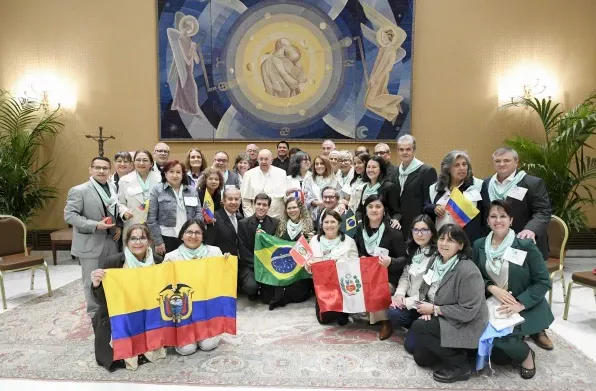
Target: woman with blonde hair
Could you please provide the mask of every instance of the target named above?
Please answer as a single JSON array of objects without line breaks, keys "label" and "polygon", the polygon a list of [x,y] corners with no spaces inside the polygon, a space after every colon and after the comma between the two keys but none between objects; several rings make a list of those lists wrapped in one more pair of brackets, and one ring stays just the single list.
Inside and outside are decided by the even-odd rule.
[{"label": "woman with blonde hair", "polygon": [[202,173],[205,169],[207,167],[207,163],[204,154],[200,150],[196,148],[191,148],[187,153],[185,163],[188,170],[187,174],[188,178],[188,184],[192,187],[197,187],[200,178]]}]

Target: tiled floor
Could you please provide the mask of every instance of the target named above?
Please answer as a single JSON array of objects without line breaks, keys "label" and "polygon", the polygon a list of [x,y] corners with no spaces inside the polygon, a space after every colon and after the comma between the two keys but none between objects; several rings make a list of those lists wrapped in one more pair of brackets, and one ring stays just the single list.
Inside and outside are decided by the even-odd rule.
[{"label": "tiled floor", "polygon": [[[596,362],[596,297],[591,289],[578,286],[573,290],[572,301],[567,322],[562,319],[564,306],[561,281],[554,284],[553,309],[555,321],[550,328],[576,346]],[[37,271],[35,281],[35,290],[29,290],[30,272],[8,273],[5,278],[5,282],[9,311],[22,304],[34,298],[47,293],[43,271]],[[0,390],[10,391],[14,390],[25,391],[43,389],[47,391],[74,391],[83,390],[87,391],[102,390],[106,388],[106,383],[64,382],[45,382],[14,380],[0,380]],[[72,260],[67,252],[59,252],[59,261],[57,266],[50,266],[52,288],[57,289],[81,277],[80,268],[77,262]],[[565,266],[565,274],[566,282],[570,281],[571,273],[575,271],[584,271],[596,268],[596,251],[591,252],[573,252],[574,257],[568,257]],[[162,386],[143,384],[108,383],[111,391],[158,391],[176,389],[182,390],[191,389],[186,386]],[[204,390],[219,390],[226,389],[258,391],[267,389],[262,388],[224,387],[200,387]],[[50,252],[45,252],[46,260],[51,263],[51,256]]]}]

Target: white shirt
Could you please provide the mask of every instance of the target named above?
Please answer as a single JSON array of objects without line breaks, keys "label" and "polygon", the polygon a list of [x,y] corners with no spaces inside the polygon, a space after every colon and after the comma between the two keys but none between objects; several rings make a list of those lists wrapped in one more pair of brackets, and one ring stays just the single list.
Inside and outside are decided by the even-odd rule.
[{"label": "white shirt", "polygon": [[184,202],[184,198],[182,194],[183,190],[183,186],[181,186],[177,195],[175,190],[174,192],[178,203],[176,210],[176,223],[175,227],[160,226],[160,231],[163,236],[173,237],[177,238],[182,227],[187,220],[187,216]]},{"label": "white shirt", "polygon": [[498,178],[495,173],[495,183],[498,191],[501,192],[512,182],[516,174],[515,170],[514,172],[507,177],[503,182],[499,182]]}]

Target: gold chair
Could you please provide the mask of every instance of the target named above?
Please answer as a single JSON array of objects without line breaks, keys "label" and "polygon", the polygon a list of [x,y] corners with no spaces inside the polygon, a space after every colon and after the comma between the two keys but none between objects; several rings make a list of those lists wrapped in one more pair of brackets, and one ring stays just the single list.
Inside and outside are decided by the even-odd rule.
[{"label": "gold chair", "polygon": [[45,271],[48,291],[48,295],[52,296],[51,286],[48,266],[43,257],[30,256],[26,243],[26,238],[27,234],[26,227],[22,221],[14,216],[4,215],[0,215],[0,245],[0,293],[2,296],[3,309],[7,309],[7,303],[4,285],[4,274],[19,271],[31,269],[31,280],[30,289],[34,290],[34,284],[35,270],[42,267]]},{"label": "gold chair", "polygon": [[[564,268],[564,264],[566,252],[566,246],[569,235],[569,231],[566,223],[562,219],[554,215],[552,215],[549,223],[547,232],[548,236],[549,256],[547,263],[547,268],[550,275],[551,285],[554,286],[555,281],[562,280],[562,285],[563,297],[565,300],[566,294],[565,289]],[[549,292],[549,305],[552,305],[552,294],[553,286]],[[560,276],[555,279],[558,274]]]},{"label": "gold chair", "polygon": [[573,273],[571,278],[572,280],[568,285],[563,318],[565,320],[567,320],[570,303],[573,284],[576,284],[587,287],[592,288],[596,299],[596,275],[591,271],[587,271],[585,272],[577,272]]}]

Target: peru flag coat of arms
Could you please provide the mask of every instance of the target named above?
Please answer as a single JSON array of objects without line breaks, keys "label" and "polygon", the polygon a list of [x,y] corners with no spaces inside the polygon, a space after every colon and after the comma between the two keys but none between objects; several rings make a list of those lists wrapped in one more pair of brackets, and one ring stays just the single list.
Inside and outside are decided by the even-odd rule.
[{"label": "peru flag coat of arms", "polygon": [[387,269],[380,265],[377,257],[365,257],[335,261],[331,260],[313,263],[312,269],[315,291],[321,313],[329,311],[351,313],[374,312],[387,309],[391,303]]}]

